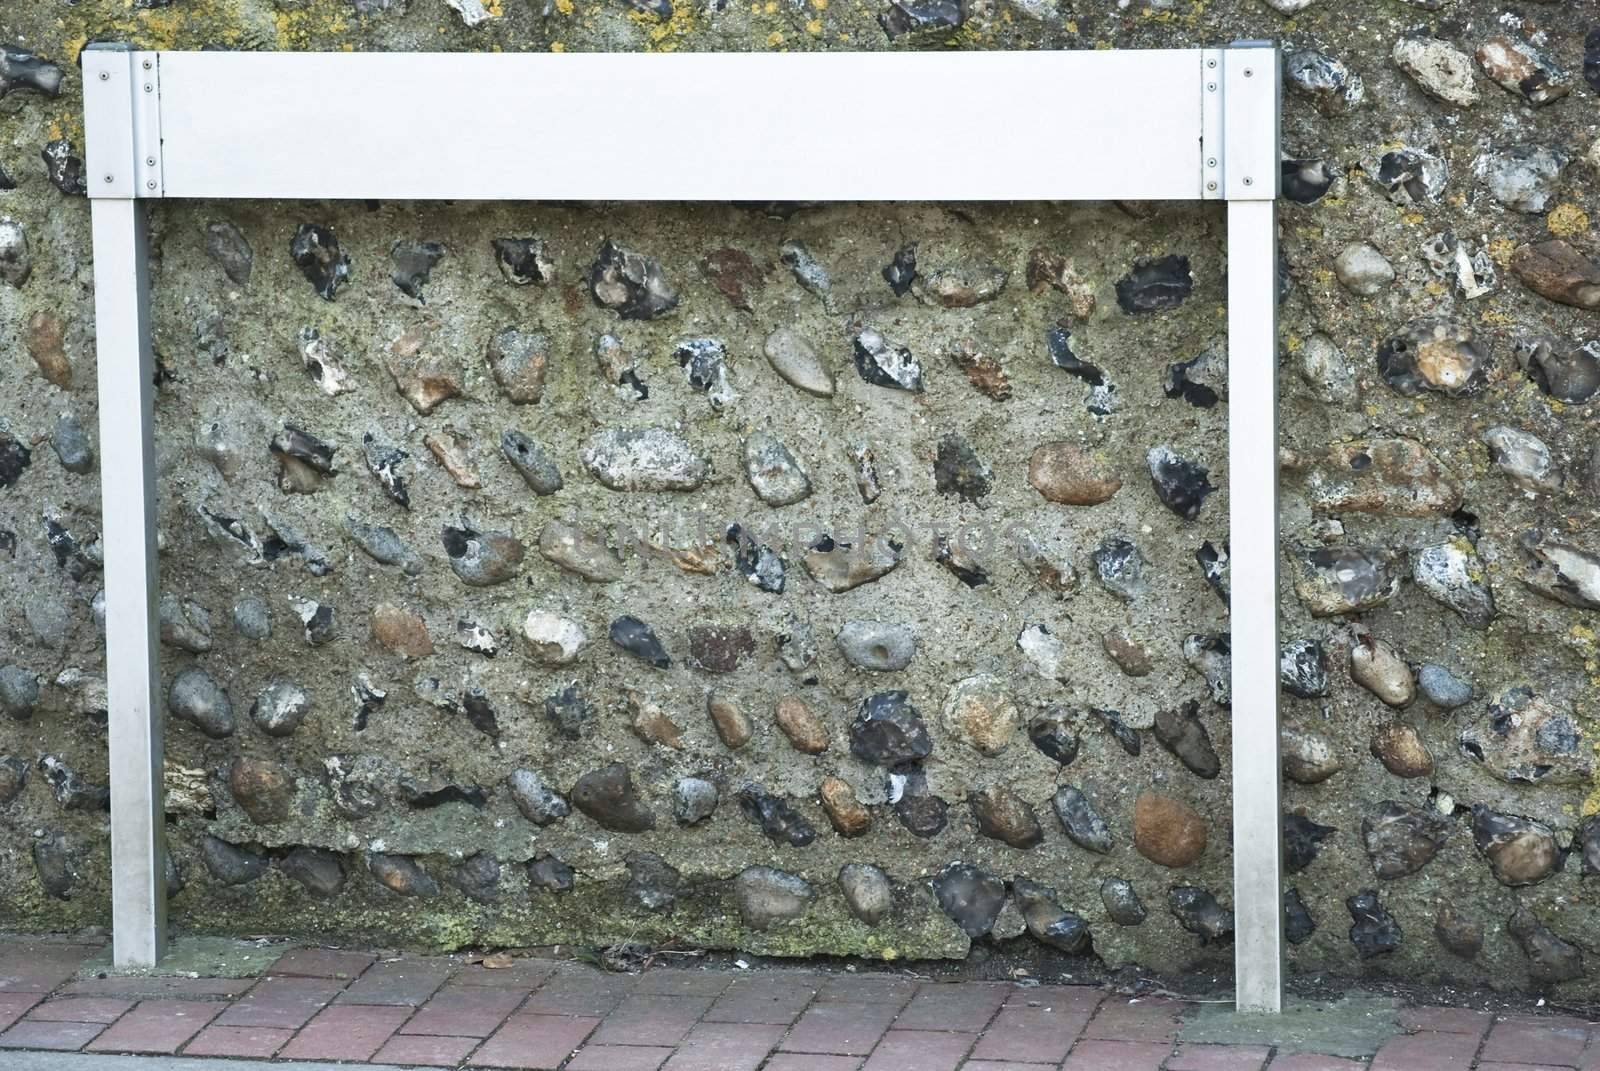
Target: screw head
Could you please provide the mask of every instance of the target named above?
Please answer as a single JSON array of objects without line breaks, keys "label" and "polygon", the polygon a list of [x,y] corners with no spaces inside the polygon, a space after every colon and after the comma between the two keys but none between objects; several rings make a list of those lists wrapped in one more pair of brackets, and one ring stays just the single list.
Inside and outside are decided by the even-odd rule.
[{"label": "screw head", "polygon": [[114,176],[108,173],[104,175],[104,182],[108,184],[114,182]]},{"label": "screw head", "polygon": [[1206,65],[1208,69],[1215,69],[1217,65],[1217,61],[1213,58],[1214,59],[1208,59]]},{"label": "screw head", "polygon": [[1248,78],[1253,76],[1253,69],[1248,67],[1243,69],[1243,73],[1244,77]]},{"label": "screw head", "polygon": [[146,83],[143,88],[146,93],[153,92],[153,84]]},{"label": "screw head", "polygon": [[152,68],[152,64],[150,60],[146,59],[142,64],[143,69],[148,70]]},{"label": "screw head", "polygon": [[1218,185],[1216,181],[1209,181],[1206,185],[1207,191],[1216,191]]},{"label": "screw head", "polygon": [[147,181],[147,188],[153,190],[155,189],[157,184],[154,180]]},{"label": "screw head", "polygon": [[109,81],[109,73],[105,71],[101,71],[98,76],[100,81]]},{"label": "screw head", "polygon": [[1206,87],[1208,92],[1209,91],[1213,92],[1216,91],[1217,86],[1215,82],[1208,82]]},{"label": "screw head", "polygon": [[1209,168],[1214,168],[1218,166],[1218,162],[1215,157],[1207,158],[1206,165]]},{"label": "screw head", "polygon": [[1253,185],[1253,180],[1250,176],[1246,176],[1242,179],[1243,185],[1248,187]]},{"label": "screw head", "polygon": [[147,166],[154,167],[156,164],[156,158],[152,157],[147,157],[146,162]]}]

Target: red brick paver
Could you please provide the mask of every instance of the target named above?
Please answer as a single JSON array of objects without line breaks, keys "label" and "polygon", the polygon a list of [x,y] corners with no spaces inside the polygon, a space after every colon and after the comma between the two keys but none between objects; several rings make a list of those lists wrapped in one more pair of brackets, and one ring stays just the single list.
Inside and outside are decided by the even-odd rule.
[{"label": "red brick paver", "polygon": [[1088,1020],[1090,1012],[1042,1007],[1008,1006],[998,1013],[974,1051],[973,1057],[991,1061],[1008,1061],[1016,1063],[1059,1063],[1066,1055]]},{"label": "red brick paver", "polygon": [[454,1067],[461,1063],[472,1049],[478,1045],[480,1039],[472,1037],[429,1036],[399,1034],[391,1038],[373,1057],[374,1062],[404,1065],[424,1065]]},{"label": "red brick paver", "polygon": [[283,1059],[364,1061],[370,1059],[409,1016],[409,1008],[381,1005],[337,1004],[320,1011],[279,1053]]},{"label": "red brick paver", "polygon": [[436,960],[423,958],[403,958],[398,960],[377,963],[371,967],[337,997],[341,1003],[370,1005],[417,1006],[424,1002],[443,985],[449,974],[448,966]]},{"label": "red brick paver", "polygon": [[227,1008],[218,1018],[217,1025],[298,1029],[334,1000],[341,990],[338,983],[307,977],[283,977],[265,979]]},{"label": "red brick paver", "polygon": [[1367,1066],[1367,1061],[1308,1053],[1294,1053],[1278,1055],[1269,1066],[1269,1071],[1363,1071]]},{"label": "red brick paver", "polygon": [[42,999],[41,994],[19,992],[0,992],[0,1032],[20,1018]]},{"label": "red brick paver", "polygon": [[943,1032],[893,1029],[886,1034],[864,1066],[864,1071],[902,1071],[914,1067],[921,1071],[956,1071],[977,1039],[974,1033]]},{"label": "red brick paver", "polygon": [[872,1051],[889,1027],[898,1009],[898,1004],[874,1004],[816,1003],[802,1015],[780,1046],[781,1051],[839,1055],[864,1056]]},{"label": "red brick paver", "polygon": [[862,1061],[856,1058],[828,1055],[778,1053],[766,1065],[764,1071],[857,1071]]},{"label": "red brick paver", "polygon": [[110,1024],[134,1006],[134,1001],[114,998],[89,998],[67,997],[38,1004],[27,1013],[27,1018],[32,1020]]},{"label": "red brick paver", "polygon": [[1415,1034],[1392,1038],[1381,1046],[1372,1063],[1372,1071],[1465,1071],[1470,1067],[1480,1039],[1468,1034],[1436,1032],[1420,1032]]},{"label": "red brick paver", "polygon": [[783,1035],[783,1026],[760,1023],[703,1022],[694,1027],[665,1066],[665,1071],[756,1071]]},{"label": "red brick paver", "polygon": [[1264,1046],[1242,1046],[1206,1044],[1180,1045],[1175,1055],[1166,1063],[1166,1071],[1260,1071],[1265,1066],[1271,1050]]},{"label": "red brick paver", "polygon": [[599,1024],[599,1018],[545,1015],[520,1013],[508,1020],[472,1057],[471,1064],[486,1067],[548,1070],[558,1068]]},{"label": "red brick paver", "polygon": [[94,1038],[106,1028],[102,1024],[24,1020],[15,1024],[0,1035],[0,1048],[56,1050],[76,1051]]},{"label": "red brick paver", "polygon": [[1171,1052],[1171,1045],[1155,1042],[1085,1039],[1077,1044],[1062,1066],[1064,1071],[1157,1071]]},{"label": "red brick paver", "polygon": [[1588,1025],[1580,1019],[1553,1017],[1509,1018],[1494,1024],[1483,1044],[1480,1059],[1485,1062],[1544,1064],[1565,1067],[1578,1066],[1588,1038]]},{"label": "red brick paver", "polygon": [[526,993],[516,989],[492,987],[463,987],[449,986],[441,990],[428,1000],[404,1026],[400,1032],[407,1034],[467,1036],[482,1038],[489,1036],[526,999]]},{"label": "red brick paver", "polygon": [[292,1029],[246,1026],[221,1026],[214,1023],[202,1031],[183,1048],[184,1055],[241,1058],[267,1058],[284,1046],[295,1035]]},{"label": "red brick paver", "polygon": [[223,1008],[218,1002],[159,1000],[142,1001],[101,1033],[86,1047],[90,1051],[171,1054],[208,1024]]},{"label": "red brick paver", "polygon": [[320,948],[302,948],[289,951],[277,960],[268,973],[276,976],[305,977],[344,981],[354,980],[373,964],[375,958],[371,953]]},{"label": "red brick paver", "polygon": [[669,1046],[639,1046],[585,1045],[566,1066],[567,1071],[657,1071],[674,1050]]}]

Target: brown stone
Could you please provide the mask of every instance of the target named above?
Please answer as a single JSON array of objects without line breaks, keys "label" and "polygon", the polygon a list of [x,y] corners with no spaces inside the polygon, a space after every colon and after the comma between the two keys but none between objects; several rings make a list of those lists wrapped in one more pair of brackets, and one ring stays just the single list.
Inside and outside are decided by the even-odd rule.
[{"label": "brown stone", "polygon": [[72,369],[65,352],[64,339],[65,328],[62,320],[54,314],[39,310],[29,318],[27,326],[27,342],[29,353],[37,364],[42,375],[51,383],[64,390],[70,390],[72,386]]},{"label": "brown stone", "polygon": [[727,697],[712,693],[707,697],[707,710],[719,737],[727,748],[736,750],[746,745],[752,737],[752,729],[748,719],[737,704]]},{"label": "brown stone", "polygon": [[275,761],[242,756],[235,759],[229,769],[228,783],[230,791],[241,809],[257,824],[268,825],[284,821],[290,817],[295,790],[295,779],[291,771]]},{"label": "brown stone", "polygon": [[1030,253],[1026,268],[1026,284],[1035,295],[1043,293],[1047,288],[1052,288],[1068,296],[1071,315],[1080,320],[1087,319],[1095,310],[1096,300],[1092,286],[1080,276],[1071,260],[1060,254],[1037,246]]},{"label": "brown stone", "polygon": [[1421,517],[1454,512],[1464,500],[1461,485],[1432,452],[1420,442],[1407,438],[1356,440],[1330,445],[1322,456],[1313,458],[1291,457],[1289,467],[1303,468],[1303,478],[1312,507],[1318,512],[1337,515],[1349,512],[1364,512],[1406,517]]},{"label": "brown stone", "polygon": [[735,308],[746,312],[751,311],[750,292],[761,288],[765,282],[762,270],[748,253],[732,247],[723,247],[708,253],[700,262],[701,270],[712,284]]},{"label": "brown stone", "polygon": [[1147,676],[1153,671],[1153,657],[1148,648],[1125,628],[1117,628],[1106,631],[1102,637],[1103,650],[1124,673],[1135,678]]},{"label": "brown stone", "polygon": [[1031,806],[1014,793],[1003,787],[995,786],[975,791],[969,795],[968,802],[981,834],[1000,840],[1014,848],[1027,849],[1037,845],[1044,840],[1043,831]]},{"label": "brown stone", "polygon": [[1046,500],[1067,505],[1094,505],[1110,500],[1120,489],[1123,481],[1082,447],[1068,442],[1053,442],[1041,445],[1032,454],[1029,465],[1029,482]]},{"label": "brown stone", "polygon": [[1331,741],[1320,733],[1284,725],[1280,734],[1280,749],[1284,775],[1299,784],[1316,784],[1326,780],[1342,769],[1342,763]]},{"label": "brown stone", "polygon": [[386,358],[386,365],[400,393],[418,413],[426,415],[444,401],[461,393],[461,378],[459,368],[450,360],[431,351],[428,345],[432,333],[430,328],[420,325],[410,329],[392,344]]},{"label": "brown stone", "polygon": [[1014,741],[1022,718],[1016,703],[997,677],[990,675],[978,675],[956,682],[948,692],[941,709],[945,731],[988,757],[998,755]]},{"label": "brown stone", "polygon": [[1404,778],[1412,778],[1430,776],[1434,768],[1432,757],[1415,728],[1402,722],[1393,722],[1378,729],[1371,740],[1370,751],[1391,773]]},{"label": "brown stone", "polygon": [[791,695],[782,698],[777,702],[775,710],[775,721],[795,749],[807,754],[819,754],[829,747],[829,736],[825,722],[799,697]]},{"label": "brown stone", "polygon": [[688,634],[691,661],[697,668],[714,673],[732,673],[757,647],[749,628],[743,626],[697,625],[690,628]]},{"label": "brown stone", "polygon": [[1476,958],[1483,946],[1484,934],[1482,923],[1461,913],[1451,903],[1447,902],[1440,907],[1436,916],[1434,932],[1439,943],[1453,954],[1470,961]]},{"label": "brown stone", "polygon": [[861,804],[849,783],[835,776],[829,776],[823,780],[819,788],[819,797],[823,808],[835,830],[843,837],[857,837],[867,832],[871,825],[871,815],[867,808]]},{"label": "brown stone", "polygon": [[381,646],[408,659],[421,658],[433,653],[434,648],[425,623],[420,616],[389,603],[382,603],[374,607],[371,618],[371,629],[373,637]]},{"label": "brown stone", "polygon": [[1134,844],[1137,850],[1148,859],[1160,865],[1175,868],[1189,866],[1201,858],[1207,844],[1207,829],[1204,819],[1193,809],[1183,802],[1146,791],[1137,798],[1134,810]]},{"label": "brown stone", "polygon": [[951,357],[954,363],[965,372],[972,386],[981,393],[997,401],[1009,399],[1014,391],[1008,376],[999,360],[980,350],[972,340],[958,340],[951,349]]},{"label": "brown stone", "polygon": [[1518,247],[1511,259],[1511,270],[1529,289],[1553,301],[1590,310],[1600,309],[1600,265],[1584,256],[1565,241],[1554,239],[1549,241]]},{"label": "brown stone", "polygon": [[657,744],[678,750],[683,748],[682,736],[683,730],[658,705],[636,692],[628,692],[627,699],[631,716],[631,727],[636,736],[648,743]]},{"label": "brown stone", "polygon": [[441,431],[432,432],[425,436],[424,442],[439,463],[459,486],[466,489],[478,489],[481,485],[479,477],[471,464],[468,437],[454,428],[448,426]]},{"label": "brown stone", "polygon": [[543,334],[523,332],[515,328],[506,328],[491,338],[486,351],[486,360],[496,381],[509,400],[517,404],[537,403],[542,397],[549,355],[549,342]]}]

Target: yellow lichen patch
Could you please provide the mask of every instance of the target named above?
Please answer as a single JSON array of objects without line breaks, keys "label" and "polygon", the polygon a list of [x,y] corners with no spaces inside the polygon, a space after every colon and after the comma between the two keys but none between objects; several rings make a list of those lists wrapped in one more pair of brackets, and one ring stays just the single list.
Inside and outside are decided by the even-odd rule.
[{"label": "yellow lichen patch", "polygon": [[1551,234],[1563,238],[1578,237],[1586,234],[1589,228],[1589,217],[1579,206],[1569,203],[1562,203],[1553,208],[1546,218],[1546,225]]},{"label": "yellow lichen patch", "polygon": [[816,10],[821,11],[827,10],[828,6],[829,0],[811,0],[812,5]]},{"label": "yellow lichen patch", "polygon": [[1508,265],[1516,247],[1516,243],[1510,239],[1497,239],[1488,243],[1487,249],[1495,263],[1502,267]]},{"label": "yellow lichen patch", "polygon": [[555,0],[555,7],[558,12],[564,16],[571,16],[574,10],[574,6],[571,0]]},{"label": "yellow lichen patch", "polygon": [[1076,35],[1079,31],[1078,24],[1072,20],[1068,20],[1065,24],[1065,29],[1070,34]]},{"label": "yellow lichen patch", "polygon": [[805,28],[808,33],[814,36],[820,35],[824,29],[820,19],[812,19],[805,24]]},{"label": "yellow lichen patch", "polygon": [[769,48],[775,48],[781,46],[784,40],[783,34],[778,31],[773,31],[767,36],[766,43]]},{"label": "yellow lichen patch", "polygon": [[551,42],[550,48],[550,52],[561,53],[565,51],[565,45],[559,41]]},{"label": "yellow lichen patch", "polygon": [[1415,226],[1422,224],[1425,220],[1425,216],[1419,212],[1402,212],[1401,217],[1402,221],[1408,225]]}]

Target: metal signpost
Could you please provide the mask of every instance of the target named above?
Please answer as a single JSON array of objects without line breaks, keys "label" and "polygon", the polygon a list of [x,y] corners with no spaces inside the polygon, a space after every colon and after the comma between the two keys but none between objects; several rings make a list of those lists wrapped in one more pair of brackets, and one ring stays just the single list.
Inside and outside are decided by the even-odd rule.
[{"label": "metal signpost", "polygon": [[[1247,1011],[1279,1011],[1283,980],[1279,795],[1276,477],[1277,268],[1274,201],[1279,187],[1278,52],[1268,43],[1245,43],[1229,48],[1149,51],[717,54],[494,54],[146,52],[93,44],[82,55],[97,319],[111,795],[114,960],[120,966],[153,965],[163,954],[165,934],[162,708],[159,699],[153,389],[143,200],[155,198],[750,201],[1221,200],[1228,202],[1229,472],[1230,476],[1234,898],[1238,1007]],[[905,110],[881,121],[861,122],[861,101],[885,85],[959,85],[935,110]],[[1018,101],[1046,102],[1049,124],[996,123]],[[632,114],[644,104],[655,118],[620,135],[598,118]],[[757,85],[805,86],[805,93],[752,94]],[[978,145],[978,151],[951,151],[956,133]]]}]

